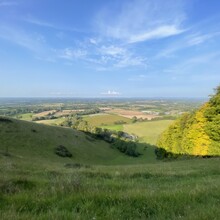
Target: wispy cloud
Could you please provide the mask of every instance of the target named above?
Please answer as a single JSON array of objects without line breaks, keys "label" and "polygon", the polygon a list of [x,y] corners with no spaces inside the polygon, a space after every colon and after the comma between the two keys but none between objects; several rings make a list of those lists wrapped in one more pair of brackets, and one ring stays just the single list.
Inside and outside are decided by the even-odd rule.
[{"label": "wispy cloud", "polygon": [[101,48],[99,50],[101,54],[108,55],[115,57],[123,55],[127,52],[126,51],[125,49],[114,45],[109,45],[111,46],[101,46]]},{"label": "wispy cloud", "polygon": [[53,28],[57,28],[55,25],[48,22],[44,21],[34,18],[27,18],[23,19],[24,21],[29,23],[32,24],[45,27]]},{"label": "wispy cloud", "polygon": [[35,52],[39,52],[42,51],[44,46],[43,45],[45,41],[44,37],[42,35],[34,33],[35,34],[31,34],[24,31],[20,29],[13,27],[1,25],[0,32],[0,38],[2,38],[27,49]]},{"label": "wispy cloud", "polygon": [[161,0],[148,1],[140,0],[136,0],[124,3],[121,7],[121,12],[117,14],[105,8],[98,15],[95,21],[95,25],[99,27],[100,34],[103,34],[107,37],[113,38],[117,39],[122,40],[128,43],[135,43],[155,39],[163,38],[179,34],[185,31],[182,27],[182,23],[186,17],[184,9],[183,1],[179,0],[176,1],[172,0],[163,1]]},{"label": "wispy cloud", "polygon": [[142,74],[141,74],[128,78],[128,81],[145,81],[145,80],[150,78],[150,76],[148,75]]},{"label": "wispy cloud", "polygon": [[111,46],[103,46],[99,49],[98,50],[101,56],[101,61],[102,59],[103,63],[107,63],[113,66],[113,67],[122,68],[134,66],[146,66],[147,64],[147,59],[144,57],[139,56],[134,53],[126,48],[120,47],[113,45],[109,45]]},{"label": "wispy cloud", "polygon": [[65,25],[54,24],[47,21],[46,21],[32,17],[28,16],[30,17],[23,18],[22,20],[30,24],[31,24],[43,27],[50,28],[58,30],[78,32],[85,32],[85,31],[77,29],[78,28],[63,26]]},{"label": "wispy cloud", "polygon": [[70,60],[81,59],[86,57],[87,53],[87,51],[80,49],[66,48],[58,52],[58,57]]},{"label": "wispy cloud", "polygon": [[166,69],[163,71],[165,75],[175,78],[175,79],[182,76],[182,77],[186,78],[186,75],[189,80],[190,80],[191,76],[194,75],[197,77],[198,81],[200,80],[200,75],[202,76],[204,73],[208,77],[211,72],[218,72],[219,66],[219,64],[220,52],[209,52],[211,53],[206,53],[198,55],[193,55],[190,57],[188,57],[184,60],[179,61],[178,63],[172,66],[172,69]]},{"label": "wispy cloud", "polygon": [[183,66],[190,67],[192,65],[201,64],[205,64],[205,63],[209,64],[212,60],[212,62],[215,60],[219,60],[220,54],[220,52],[213,52],[211,53],[207,53],[191,57],[181,64]]},{"label": "wispy cloud", "polygon": [[138,67],[146,67],[147,65],[147,58],[140,56],[137,55],[133,52],[124,47],[122,47],[112,44],[114,45],[104,45],[94,44],[91,46],[85,46],[85,43],[81,48],[78,44],[78,46],[74,48],[66,48],[62,50],[58,50],[56,51],[57,55],[57,57],[73,61],[77,59],[87,63],[89,65],[99,71],[106,71],[112,69],[110,70],[117,68],[123,68],[135,66]]},{"label": "wispy cloud", "polygon": [[212,32],[214,33],[200,34],[196,34],[189,36],[188,37],[187,45],[190,46],[192,46],[204,43],[205,42],[210,39],[214,38],[218,36],[220,36],[220,32]]},{"label": "wispy cloud", "polygon": [[190,47],[197,46],[201,44],[206,43],[211,40],[215,38],[220,36],[220,32],[212,32],[204,34],[202,33],[193,33],[186,35],[167,46],[168,47],[164,49],[159,52],[156,56],[156,58],[167,57],[169,57],[175,55],[176,52],[186,49]]},{"label": "wispy cloud", "polygon": [[133,43],[140,42],[152,39],[158,39],[167,37],[180,34],[181,33],[185,31],[180,29],[174,25],[164,25],[166,26],[161,26],[152,30],[150,30],[144,33],[137,35],[130,36],[130,39],[128,41],[129,43]]}]

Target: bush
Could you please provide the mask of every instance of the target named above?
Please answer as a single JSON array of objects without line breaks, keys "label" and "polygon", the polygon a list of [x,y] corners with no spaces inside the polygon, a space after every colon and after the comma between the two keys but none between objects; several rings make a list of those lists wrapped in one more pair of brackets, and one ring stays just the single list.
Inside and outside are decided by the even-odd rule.
[{"label": "bush", "polygon": [[157,159],[161,160],[164,159],[175,159],[182,156],[181,154],[177,155],[179,154],[176,154],[169,152],[162,148],[157,148],[156,147],[155,152]]},{"label": "bush", "polygon": [[55,152],[58,156],[65,157],[72,157],[72,153],[70,153],[66,147],[62,145],[59,145],[59,146],[55,148]]},{"label": "bush", "polygon": [[118,139],[117,141],[116,139],[112,145],[113,147],[117,149],[121,152],[129,156],[136,157],[140,156],[141,155],[137,150],[137,146],[135,142],[128,141],[130,142],[120,140]]}]

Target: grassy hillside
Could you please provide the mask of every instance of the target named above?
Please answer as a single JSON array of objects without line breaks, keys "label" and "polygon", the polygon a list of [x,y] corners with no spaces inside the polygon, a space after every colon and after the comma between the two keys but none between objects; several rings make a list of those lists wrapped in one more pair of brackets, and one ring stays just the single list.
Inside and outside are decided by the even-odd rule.
[{"label": "grassy hillside", "polygon": [[160,137],[157,143],[158,146],[165,149],[167,151],[177,154],[205,155],[220,155],[220,85],[216,90],[216,94],[206,103],[198,110],[190,114],[185,114],[179,119],[174,122]]},{"label": "grassy hillside", "polygon": [[27,164],[21,163],[22,159],[18,160],[14,160],[14,158],[5,157],[1,159],[0,168],[0,219],[15,220],[20,219],[25,220],[68,219],[66,220],[79,219],[144,219],[161,220],[168,219],[172,220],[181,219],[185,220],[220,219],[219,199],[220,189],[220,182],[219,159],[197,159],[185,161],[166,162],[162,162],[155,164],[115,166],[95,166],[76,168],[66,168],[50,161],[44,164],[44,169],[41,164],[37,165],[31,161]]},{"label": "grassy hillside", "polygon": [[[6,121],[0,117],[0,219],[8,220],[69,219],[151,219],[159,220],[168,219],[220,219],[219,205],[220,183],[219,158],[207,159],[198,159],[167,162],[155,161],[155,157],[145,154],[139,158],[133,158],[126,156],[111,148],[107,143],[100,140],[95,140],[81,132],[66,128],[44,125],[12,119]],[[64,158],[57,156],[54,152],[54,147],[61,144],[65,146],[73,154],[73,158]],[[7,147],[10,155],[5,155]],[[145,152],[143,146],[139,147]]]},{"label": "grassy hillside", "polygon": [[[149,157],[144,150],[143,155],[138,158],[132,158],[122,154],[115,149],[112,149],[110,145],[104,141],[95,139],[81,132],[72,129],[53,126],[49,126],[20,120],[10,119],[10,121],[5,121],[0,119],[0,139],[1,143],[0,148],[0,153],[3,154],[8,150],[13,157],[27,161],[29,160],[38,163],[45,160],[49,160],[52,162],[69,163],[74,162],[90,164],[120,164],[145,163],[149,161],[155,160],[155,156],[153,154],[153,158],[149,158]],[[54,149],[59,145],[63,145],[73,154],[73,158],[63,158],[58,156],[54,153]],[[0,156],[0,162],[3,157]]]}]

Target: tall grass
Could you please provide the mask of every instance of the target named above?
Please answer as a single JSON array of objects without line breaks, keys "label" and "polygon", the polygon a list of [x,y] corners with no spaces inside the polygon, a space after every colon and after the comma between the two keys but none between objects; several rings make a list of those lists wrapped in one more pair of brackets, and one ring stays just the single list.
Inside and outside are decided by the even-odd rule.
[{"label": "tall grass", "polygon": [[[219,164],[220,160],[218,158],[208,159],[194,159],[185,161],[163,162],[153,164],[141,165],[107,166],[78,166],[70,168],[66,168],[59,163],[51,166],[49,162],[38,166],[32,166],[28,163],[20,163],[8,157],[6,160],[1,160],[0,171],[0,219],[220,219],[219,203],[220,187],[220,175]],[[9,160],[14,166],[8,166]]]}]

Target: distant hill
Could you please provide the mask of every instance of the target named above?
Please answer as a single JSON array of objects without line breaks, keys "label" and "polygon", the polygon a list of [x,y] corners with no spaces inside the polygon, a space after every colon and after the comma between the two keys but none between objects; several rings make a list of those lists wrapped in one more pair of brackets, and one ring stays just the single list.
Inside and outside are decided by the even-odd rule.
[{"label": "distant hill", "polygon": [[[95,164],[127,164],[144,163],[148,161],[147,157],[143,155],[138,158],[133,158],[120,153],[117,149],[113,149],[110,144],[102,140],[94,138],[82,132],[73,129],[39,124],[25,121],[2,117],[0,115],[0,161],[6,157],[11,158],[14,160],[25,161],[28,163],[43,164],[48,163],[63,163],[61,164],[70,163]],[[63,149],[63,146],[73,157],[62,157],[57,155],[56,152]]]},{"label": "distant hill", "polygon": [[169,128],[163,132],[158,141],[157,144],[160,148],[164,149],[169,152],[177,154],[182,154],[199,155],[204,156],[220,155],[220,85],[216,90],[216,94],[210,98],[210,100],[201,107],[201,108],[194,112],[185,114],[168,127]]}]

